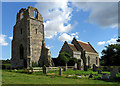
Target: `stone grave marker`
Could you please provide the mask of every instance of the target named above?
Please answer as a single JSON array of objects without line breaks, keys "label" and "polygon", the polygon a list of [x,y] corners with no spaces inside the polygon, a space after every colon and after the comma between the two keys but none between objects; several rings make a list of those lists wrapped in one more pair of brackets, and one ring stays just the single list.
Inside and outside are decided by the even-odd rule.
[{"label": "stone grave marker", "polygon": [[62,75],[62,69],[63,68],[59,67],[59,75]]},{"label": "stone grave marker", "polygon": [[118,67],[115,67],[115,69],[114,67],[112,71],[110,71],[110,78],[112,79],[116,77],[116,75],[119,71],[118,72]]},{"label": "stone grave marker", "polygon": [[43,67],[43,73],[46,74],[47,73],[45,64]]},{"label": "stone grave marker", "polygon": [[98,74],[102,74],[102,70],[98,70]]},{"label": "stone grave marker", "polygon": [[101,79],[109,79],[109,75],[106,73],[102,73],[101,75]]},{"label": "stone grave marker", "polygon": [[96,66],[97,65],[93,64],[93,72],[96,72]]}]

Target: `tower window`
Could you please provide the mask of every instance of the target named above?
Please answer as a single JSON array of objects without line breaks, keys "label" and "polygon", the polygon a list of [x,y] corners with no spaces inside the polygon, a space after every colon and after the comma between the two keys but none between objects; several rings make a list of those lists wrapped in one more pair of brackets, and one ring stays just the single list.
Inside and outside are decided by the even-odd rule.
[{"label": "tower window", "polygon": [[24,57],[24,49],[22,43],[20,46],[20,59],[23,59]]},{"label": "tower window", "polygon": [[23,16],[24,12],[22,10],[21,15],[22,13],[22,18],[24,18],[24,14]]},{"label": "tower window", "polygon": [[38,13],[37,10],[34,10],[34,18],[37,18]]},{"label": "tower window", "polygon": [[36,35],[37,33],[37,28],[36,30]]},{"label": "tower window", "polygon": [[98,63],[98,58],[96,56],[96,66]]},{"label": "tower window", "polygon": [[22,27],[21,29],[21,35],[22,33]]}]

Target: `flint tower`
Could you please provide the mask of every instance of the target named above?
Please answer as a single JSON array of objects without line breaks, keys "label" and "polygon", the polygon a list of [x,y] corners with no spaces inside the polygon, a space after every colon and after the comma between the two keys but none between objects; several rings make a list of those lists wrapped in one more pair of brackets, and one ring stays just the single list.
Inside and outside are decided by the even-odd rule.
[{"label": "flint tower", "polygon": [[52,66],[52,61],[49,49],[46,48],[44,37],[44,31],[43,18],[41,14],[39,13],[38,9],[29,6],[28,9],[24,8],[20,9],[18,13],[17,12],[16,24],[14,25],[12,45],[12,55],[11,64],[12,68],[24,68],[22,67],[26,68],[32,66],[32,64],[36,64],[40,66],[46,65],[47,66]]}]

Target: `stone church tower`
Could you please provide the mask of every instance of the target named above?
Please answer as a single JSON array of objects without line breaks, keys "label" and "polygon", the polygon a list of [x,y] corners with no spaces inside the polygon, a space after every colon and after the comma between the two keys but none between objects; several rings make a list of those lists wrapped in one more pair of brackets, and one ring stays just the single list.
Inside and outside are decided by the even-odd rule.
[{"label": "stone church tower", "polygon": [[44,31],[43,18],[41,14],[40,14],[36,8],[32,7],[29,6],[28,9],[24,8],[21,9],[17,14],[16,24],[15,24],[13,32],[12,49],[12,55],[11,64],[12,68],[26,68],[32,66],[32,64],[38,64],[40,66],[46,65],[47,66],[52,66],[52,60],[51,55],[49,49],[46,48],[44,36]]}]

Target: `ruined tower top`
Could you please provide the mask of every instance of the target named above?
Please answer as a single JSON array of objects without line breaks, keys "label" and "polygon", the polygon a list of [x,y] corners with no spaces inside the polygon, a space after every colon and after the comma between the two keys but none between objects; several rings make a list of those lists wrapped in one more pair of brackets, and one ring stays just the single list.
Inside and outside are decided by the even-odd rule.
[{"label": "ruined tower top", "polygon": [[28,6],[28,9],[24,8],[22,8],[18,11],[20,12],[17,12],[17,16],[16,20],[17,18],[16,22],[18,22],[23,19],[28,18],[30,18],[43,22],[43,18],[41,14],[39,13],[38,9],[34,8],[35,7]]}]

